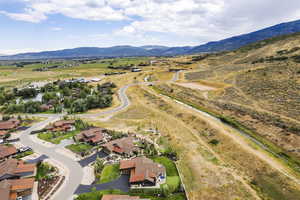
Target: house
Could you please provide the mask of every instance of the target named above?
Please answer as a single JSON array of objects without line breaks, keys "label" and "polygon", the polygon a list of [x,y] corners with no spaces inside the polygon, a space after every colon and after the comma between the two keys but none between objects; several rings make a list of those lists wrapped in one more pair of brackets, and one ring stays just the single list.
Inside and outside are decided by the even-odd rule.
[{"label": "house", "polygon": [[134,138],[132,137],[124,137],[124,138],[113,140],[103,145],[102,144],[103,150],[106,154],[114,153],[125,156],[131,156],[138,151],[138,146],[137,148],[134,144]]},{"label": "house", "polygon": [[145,157],[136,157],[136,158],[129,160],[122,160],[120,163],[120,170],[122,174],[129,174],[130,176],[129,182],[131,186],[145,187],[149,187],[159,185],[166,181],[166,170],[164,166],[160,164],[153,162],[152,160]]},{"label": "house", "polygon": [[15,200],[19,197],[25,197],[31,195],[33,190],[34,184],[34,178],[27,178],[25,179],[20,179],[4,180],[0,182],[0,194],[1,200]]},{"label": "house", "polygon": [[20,161],[16,159],[9,159],[5,161],[1,163],[0,164],[0,181],[1,181],[5,179],[16,179],[23,178],[34,177],[36,173],[36,165],[34,164],[25,164],[24,161]]},{"label": "house", "polygon": [[6,131],[2,130],[1,132],[0,130],[0,139],[2,139],[6,137],[8,133],[8,131]]},{"label": "house", "polygon": [[135,67],[131,69],[131,72],[139,72],[143,71],[139,68]]},{"label": "house", "polygon": [[105,141],[105,134],[104,136],[105,129],[96,127],[95,128],[91,128],[87,130],[81,132],[73,138],[76,140],[76,141],[89,143],[92,144],[98,144]]},{"label": "house", "polygon": [[0,124],[0,131],[8,131],[14,129],[16,129],[19,125],[20,127],[21,122],[20,120],[13,118],[10,119],[6,121],[1,121]]},{"label": "house", "polygon": [[14,146],[10,145],[0,145],[0,160],[2,160],[7,158],[11,156],[16,154],[17,153],[17,149]]},{"label": "house", "polygon": [[75,130],[75,120],[62,120],[55,122],[52,124],[45,127],[45,128],[47,131],[56,132],[66,132]]},{"label": "house", "polygon": [[150,200],[148,199],[140,199],[140,197],[136,196],[123,195],[107,194],[105,195],[103,195],[101,200]]}]

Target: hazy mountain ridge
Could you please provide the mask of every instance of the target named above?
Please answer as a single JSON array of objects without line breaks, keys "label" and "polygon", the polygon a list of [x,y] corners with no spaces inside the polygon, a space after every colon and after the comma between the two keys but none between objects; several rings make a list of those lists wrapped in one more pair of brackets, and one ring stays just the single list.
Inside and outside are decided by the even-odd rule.
[{"label": "hazy mountain ridge", "polygon": [[238,36],[233,37],[223,40],[212,42],[206,44],[193,47],[188,46],[182,47],[169,47],[158,45],[147,45],[139,47],[131,46],[118,46],[102,48],[94,47],[83,47],[71,49],[67,49],[54,51],[47,51],[35,53],[24,53],[15,55],[7,56],[0,56],[0,60],[21,59],[40,59],[63,58],[86,57],[111,57],[146,56],[169,56],[176,55],[193,54],[211,52],[218,52],[223,51],[234,50],[246,45],[277,36],[290,34],[300,32],[300,20],[279,24],[274,26],[250,33]]}]

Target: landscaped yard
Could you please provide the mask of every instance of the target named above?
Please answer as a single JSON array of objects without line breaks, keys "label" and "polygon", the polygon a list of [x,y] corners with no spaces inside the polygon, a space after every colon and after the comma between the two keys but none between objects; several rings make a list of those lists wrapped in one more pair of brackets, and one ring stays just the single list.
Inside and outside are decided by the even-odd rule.
[{"label": "landscaped yard", "polygon": [[116,164],[112,165],[106,165],[102,171],[101,176],[99,183],[103,183],[110,182],[116,179],[120,176],[119,164]]},{"label": "landscaped yard", "polygon": [[43,179],[47,179],[51,173],[53,173],[55,170],[56,169],[52,166],[46,163],[42,163],[38,165],[37,169],[36,180],[40,180],[39,181]]},{"label": "landscaped yard", "polygon": [[66,148],[70,150],[75,153],[80,154],[80,155],[83,154],[85,155],[89,153],[93,147],[94,146],[88,145],[90,144],[80,143],[75,143],[77,144],[72,144],[65,147]]},{"label": "landscaped yard", "polygon": [[16,159],[20,159],[27,156],[31,155],[35,152],[31,151],[28,151],[20,153],[15,156]]},{"label": "landscaped yard", "polygon": [[163,165],[166,167],[167,179],[166,185],[167,184],[169,189],[171,193],[174,192],[179,189],[181,182],[177,169],[175,163],[166,157],[157,157],[153,158],[154,161]]},{"label": "landscaped yard", "polygon": [[38,134],[38,138],[54,144],[59,144],[62,140],[66,139],[70,139],[71,138],[77,134],[78,134],[79,131],[75,130],[77,131],[71,131],[66,133],[60,132],[52,132],[54,133],[50,132],[40,133]]}]

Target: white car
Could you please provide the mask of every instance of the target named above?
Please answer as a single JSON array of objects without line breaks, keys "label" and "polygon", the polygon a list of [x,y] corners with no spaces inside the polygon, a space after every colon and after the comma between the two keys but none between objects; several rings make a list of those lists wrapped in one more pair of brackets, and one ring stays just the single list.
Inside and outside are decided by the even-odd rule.
[{"label": "white car", "polygon": [[20,196],[19,197],[18,196],[16,200],[23,200],[23,198],[24,197]]}]

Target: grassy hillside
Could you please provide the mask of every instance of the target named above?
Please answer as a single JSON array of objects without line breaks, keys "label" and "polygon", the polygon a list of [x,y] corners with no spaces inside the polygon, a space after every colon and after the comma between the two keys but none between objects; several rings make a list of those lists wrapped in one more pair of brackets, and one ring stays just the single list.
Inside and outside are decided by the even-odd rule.
[{"label": "grassy hillside", "polygon": [[209,106],[221,113],[237,119],[241,123],[255,131],[275,144],[281,147],[287,152],[295,155],[300,159],[300,150],[299,148],[300,138],[300,55],[300,33],[282,36],[273,38],[252,44],[231,52],[227,52],[211,55],[201,61],[198,62],[198,67],[194,71],[185,73],[185,82],[198,81],[208,81],[214,83],[226,84],[226,87],[204,93],[199,91],[195,92],[189,91],[185,93],[191,98],[193,93],[197,93],[198,99],[205,97],[202,102],[205,106]]}]

